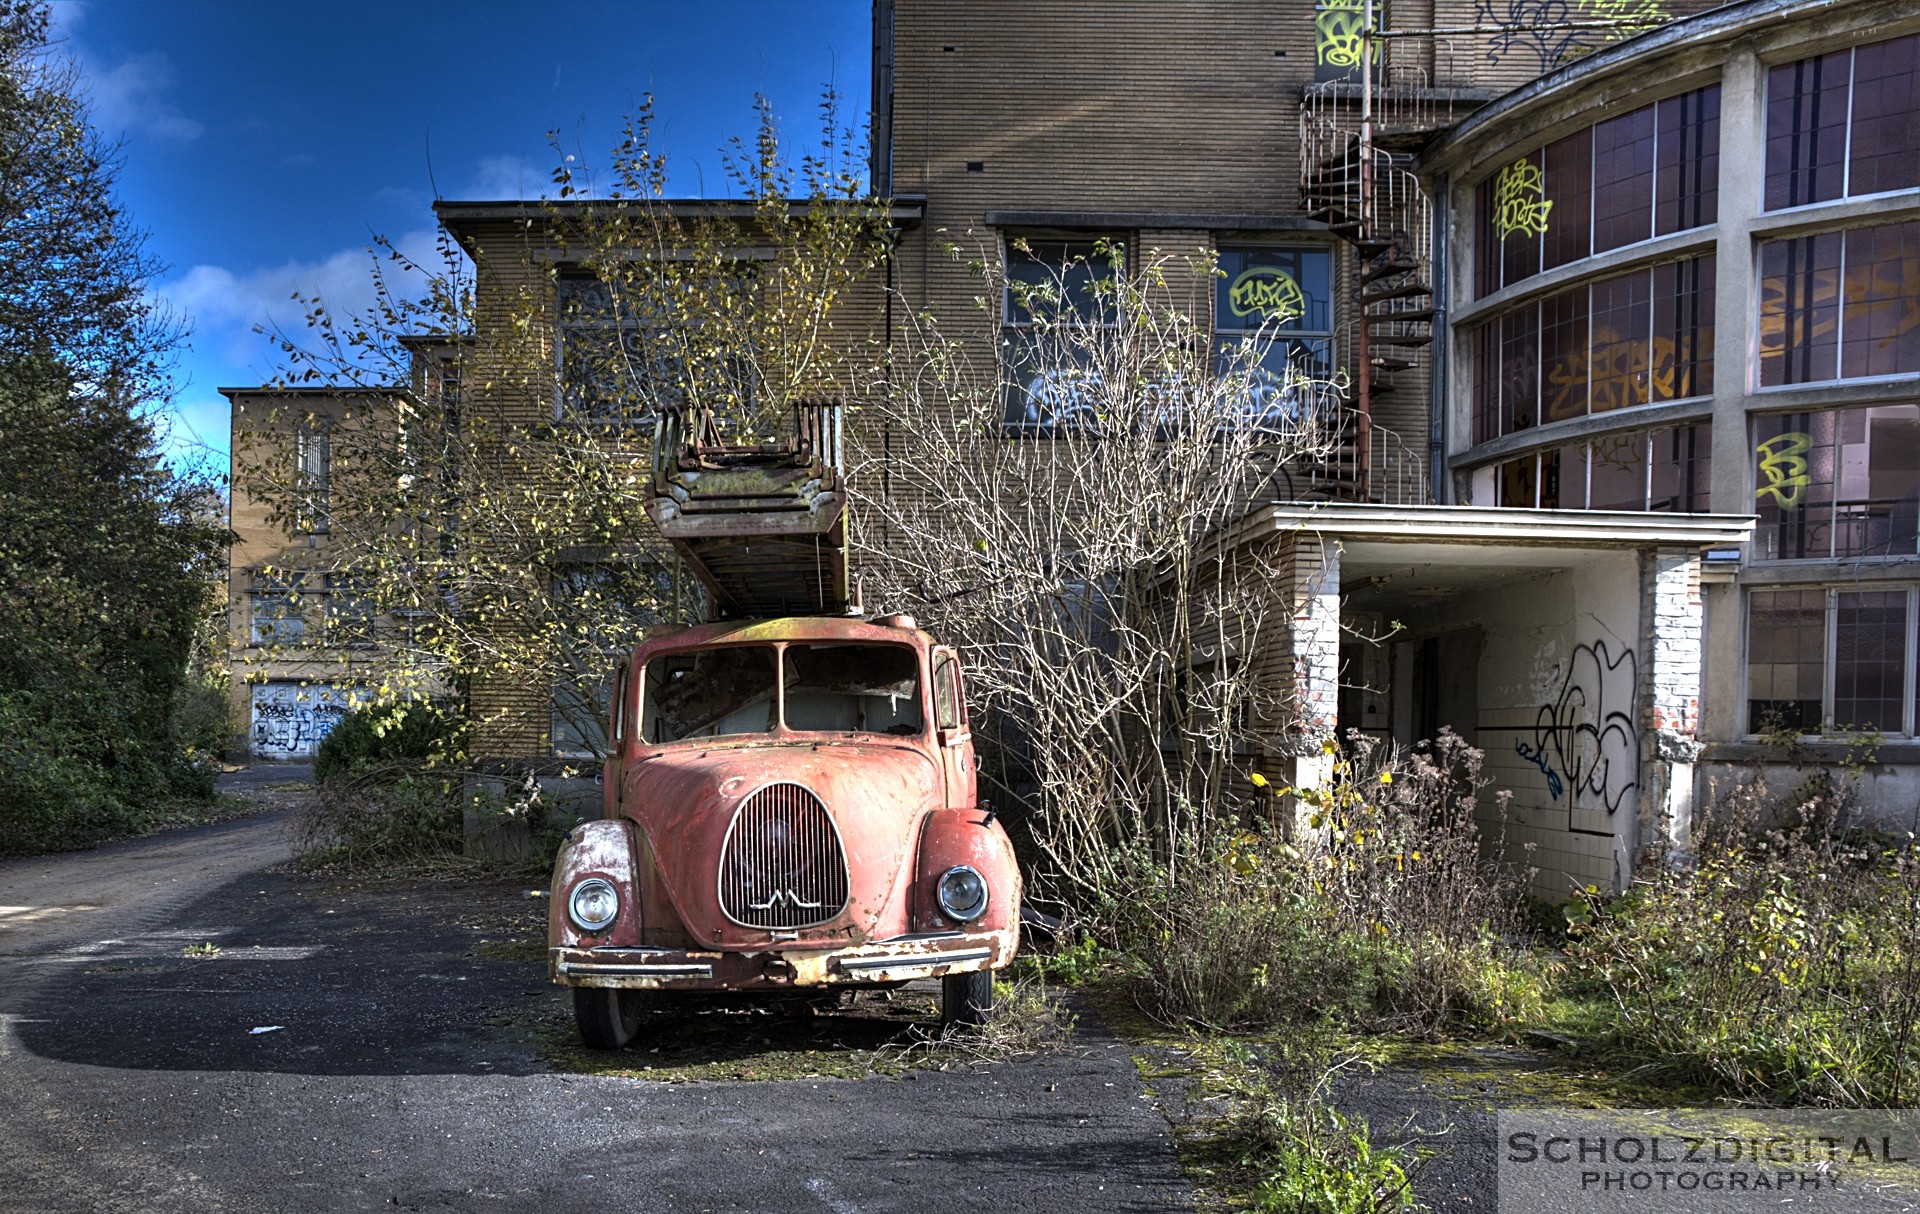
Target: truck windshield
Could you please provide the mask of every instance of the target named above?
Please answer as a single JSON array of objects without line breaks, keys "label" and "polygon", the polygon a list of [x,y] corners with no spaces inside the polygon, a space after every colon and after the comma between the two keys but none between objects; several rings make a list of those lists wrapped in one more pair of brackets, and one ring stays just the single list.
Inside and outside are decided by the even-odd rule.
[{"label": "truck windshield", "polygon": [[832,732],[853,731],[916,736],[925,730],[920,695],[919,661],[916,651],[907,646],[886,644],[791,644],[784,650],[785,722],[791,730]]},{"label": "truck windshield", "polygon": [[647,663],[641,734],[648,743],[664,743],[690,738],[766,732],[773,728],[775,676],[774,649],[763,646],[744,646],[662,655]]}]

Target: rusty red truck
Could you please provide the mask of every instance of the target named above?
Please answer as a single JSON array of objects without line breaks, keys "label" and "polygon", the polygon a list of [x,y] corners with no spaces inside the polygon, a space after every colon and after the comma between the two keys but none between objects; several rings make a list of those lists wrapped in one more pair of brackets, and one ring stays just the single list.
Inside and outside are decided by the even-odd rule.
[{"label": "rusty red truck", "polygon": [[837,406],[796,408],[794,437],[782,445],[725,446],[699,413],[664,414],[656,437],[650,514],[708,591],[710,623],[652,634],[615,672],[602,817],[575,828],[556,858],[549,923],[550,976],[573,991],[577,1025],[588,1046],[617,1050],[635,1037],[645,1003],[688,992],[826,993],[941,978],[943,1020],[976,1023],[992,1010],[992,971],[1010,962],[1018,945],[1022,881],[1006,831],[979,803],[975,754],[958,656],[900,614],[868,620],[848,601]]}]

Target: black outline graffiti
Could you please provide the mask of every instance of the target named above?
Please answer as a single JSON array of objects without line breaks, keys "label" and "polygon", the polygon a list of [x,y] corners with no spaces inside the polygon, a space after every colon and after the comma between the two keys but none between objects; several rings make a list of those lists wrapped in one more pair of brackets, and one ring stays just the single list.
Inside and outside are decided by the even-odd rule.
[{"label": "black outline graffiti", "polygon": [[[1532,746],[1523,740],[1515,743],[1516,753],[1545,773],[1551,797],[1557,801],[1563,791],[1570,791],[1569,810],[1584,792],[1597,798],[1610,816],[1638,785],[1639,749],[1634,700],[1638,693],[1637,654],[1629,647],[1614,658],[1603,640],[1574,647],[1557,700],[1538,709]],[[1626,666],[1628,709],[1608,709],[1606,700],[1609,678]],[[1631,778],[1614,791],[1615,761],[1606,751],[1610,738],[1624,746],[1624,754]],[[1581,679],[1583,657],[1593,663],[1592,690]],[[1582,710],[1591,718],[1582,723]]]},{"label": "black outline graffiti", "polygon": [[1540,75],[1558,69],[1580,54],[1633,33],[1644,26],[1624,25],[1619,31],[1568,29],[1569,23],[1599,20],[1642,21],[1669,16],[1663,3],[1654,0],[1476,0],[1476,23],[1506,27],[1490,37],[1489,59],[1494,65],[1517,50],[1531,50],[1536,56]]}]

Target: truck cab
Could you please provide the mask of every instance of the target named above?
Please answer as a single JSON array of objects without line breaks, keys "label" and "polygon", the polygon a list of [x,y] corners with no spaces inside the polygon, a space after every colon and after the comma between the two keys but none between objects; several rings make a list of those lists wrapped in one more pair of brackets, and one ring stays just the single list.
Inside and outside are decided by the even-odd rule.
[{"label": "truck cab", "polygon": [[976,1023],[991,1011],[991,972],[1011,962],[1018,944],[1021,879],[1007,834],[978,801],[976,764],[958,658],[903,616],[875,619],[806,617],[706,624],[648,639],[616,672],[602,818],[579,825],[561,849],[554,873],[549,930],[551,979],[574,990],[577,1022],[588,1046],[620,1049],[637,1031],[642,1003],[692,991],[776,992],[892,987],[920,978],[941,978],[943,1020]]}]

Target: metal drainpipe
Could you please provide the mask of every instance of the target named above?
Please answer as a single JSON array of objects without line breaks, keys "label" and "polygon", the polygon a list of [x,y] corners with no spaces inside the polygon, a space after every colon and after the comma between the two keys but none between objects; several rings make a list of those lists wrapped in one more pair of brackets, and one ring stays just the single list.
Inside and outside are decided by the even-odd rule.
[{"label": "metal drainpipe", "polygon": [[1372,381],[1370,340],[1364,278],[1367,260],[1360,251],[1357,241],[1371,239],[1374,234],[1374,213],[1377,203],[1372,197],[1372,54],[1377,44],[1372,38],[1375,9],[1373,0],[1365,0],[1361,36],[1362,105],[1359,144],[1359,229],[1355,246],[1355,298],[1358,314],[1358,325],[1356,358],[1359,389],[1356,433],[1357,451],[1357,498],[1363,504],[1371,499],[1371,391]]},{"label": "metal drainpipe", "polygon": [[1448,177],[1443,174],[1436,180],[1435,203],[1433,210],[1433,315],[1431,323],[1431,398],[1429,428],[1429,466],[1430,496],[1435,504],[1450,504],[1450,477],[1445,467],[1447,430],[1451,407],[1449,384],[1451,337],[1447,324],[1451,269],[1448,253],[1448,236],[1450,225],[1450,189]]}]

